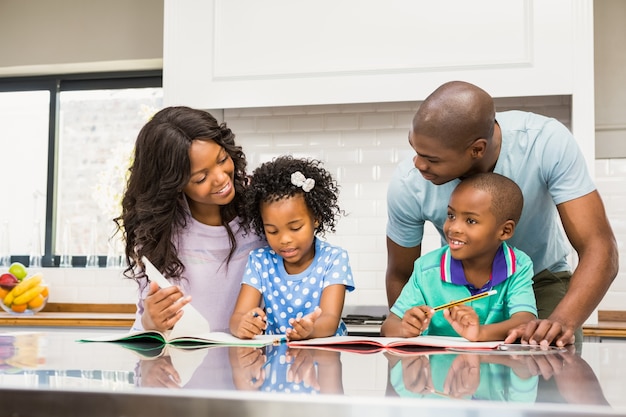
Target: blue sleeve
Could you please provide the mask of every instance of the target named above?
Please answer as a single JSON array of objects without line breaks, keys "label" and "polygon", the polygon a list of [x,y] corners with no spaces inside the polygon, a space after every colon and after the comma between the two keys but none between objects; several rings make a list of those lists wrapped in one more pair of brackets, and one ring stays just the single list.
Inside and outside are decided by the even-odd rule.
[{"label": "blue sleeve", "polygon": [[585,159],[574,137],[566,127],[555,119],[548,119],[541,132],[541,140],[536,142],[540,145],[536,150],[540,159],[543,176],[553,200],[557,205],[583,196],[595,190],[595,185],[588,171]]},{"label": "blue sleeve", "polygon": [[411,178],[410,173],[413,166],[407,168],[407,162],[403,161],[396,169],[388,186],[387,195],[387,210],[388,220],[386,230],[386,236],[399,245],[405,247],[414,247],[420,244],[422,240],[424,231],[424,221],[419,201],[417,199],[418,195],[410,185]]}]

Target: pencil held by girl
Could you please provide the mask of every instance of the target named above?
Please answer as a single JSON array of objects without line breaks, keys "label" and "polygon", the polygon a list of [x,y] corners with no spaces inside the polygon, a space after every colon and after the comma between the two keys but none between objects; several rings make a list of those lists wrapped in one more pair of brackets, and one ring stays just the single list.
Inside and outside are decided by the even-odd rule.
[{"label": "pencil held by girl", "polygon": [[338,205],[338,187],[336,182],[317,160],[283,156],[261,165],[254,171],[245,195],[247,220],[254,232],[266,235],[268,246],[254,250],[249,255],[239,295],[230,322],[230,329],[233,335],[242,338],[251,338],[258,334],[285,334],[290,341],[347,334],[347,329],[341,318],[346,291],[355,290],[348,254],[345,250],[322,239],[326,232],[334,232],[337,220],[343,214]]}]

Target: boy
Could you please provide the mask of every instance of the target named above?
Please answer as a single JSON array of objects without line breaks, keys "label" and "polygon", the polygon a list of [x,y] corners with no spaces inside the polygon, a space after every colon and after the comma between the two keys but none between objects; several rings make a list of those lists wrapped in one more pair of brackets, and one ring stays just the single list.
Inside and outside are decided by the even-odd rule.
[{"label": "boy", "polygon": [[[507,245],[505,241],[512,237],[522,212],[523,198],[521,190],[512,180],[496,173],[482,173],[465,178],[453,191],[449,201],[447,218],[443,230],[449,244],[416,260],[413,273],[391,309],[391,313],[382,325],[381,332],[383,336],[402,337],[414,337],[422,334],[455,336],[459,335],[471,341],[504,340],[510,330],[536,318],[537,312],[532,284],[533,264],[527,254]],[[495,295],[446,309],[442,314],[436,314],[433,307],[493,289],[497,291]]]},{"label": "boy", "polygon": [[[587,169],[585,159],[571,132],[557,120],[528,112],[516,111],[496,112],[492,97],[484,90],[467,82],[453,81],[442,85],[427,97],[416,112],[408,137],[415,154],[400,163],[389,184],[388,201],[386,290],[389,306],[393,305],[412,273],[415,260],[421,256],[421,244],[425,222],[431,222],[441,234],[446,217],[445,205],[459,179],[480,172],[496,172],[514,180],[523,191],[525,208],[510,244],[523,251],[532,259],[534,268],[534,287],[539,319],[531,321],[512,332],[507,339],[507,343],[520,338],[522,343],[563,345],[574,342],[582,344],[582,325],[600,302],[617,274],[619,261],[616,241],[607,218],[601,198]],[[577,264],[573,272],[568,260],[572,247],[577,253]]]}]

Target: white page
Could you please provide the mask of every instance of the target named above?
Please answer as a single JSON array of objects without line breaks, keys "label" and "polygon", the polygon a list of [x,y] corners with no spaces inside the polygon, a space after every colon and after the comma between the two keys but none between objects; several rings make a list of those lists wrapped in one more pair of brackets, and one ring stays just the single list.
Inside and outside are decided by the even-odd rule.
[{"label": "white page", "polygon": [[[168,333],[168,339],[172,339],[180,337],[199,335],[210,333],[210,326],[207,320],[189,303],[185,305],[182,309],[184,313],[180,319]],[[151,281],[155,281],[161,288],[166,288],[172,285],[156,268],[145,256],[141,258],[145,266],[145,270],[146,274]]]}]

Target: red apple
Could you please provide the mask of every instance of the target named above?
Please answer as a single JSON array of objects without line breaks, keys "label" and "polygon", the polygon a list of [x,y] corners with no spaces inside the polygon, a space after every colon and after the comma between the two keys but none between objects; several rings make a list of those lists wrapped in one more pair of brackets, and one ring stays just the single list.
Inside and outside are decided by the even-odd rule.
[{"label": "red apple", "polygon": [[19,283],[19,280],[12,274],[7,272],[0,275],[0,286],[6,290],[9,291]]}]

